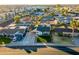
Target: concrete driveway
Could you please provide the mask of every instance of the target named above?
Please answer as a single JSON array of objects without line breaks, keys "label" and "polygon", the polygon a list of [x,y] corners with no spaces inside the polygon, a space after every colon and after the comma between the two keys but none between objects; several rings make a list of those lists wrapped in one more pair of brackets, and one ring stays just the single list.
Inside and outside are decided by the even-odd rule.
[{"label": "concrete driveway", "polygon": [[24,39],[22,39],[22,41],[11,42],[11,43],[6,46],[17,46],[30,45],[34,45],[36,36],[37,35],[32,32],[27,32],[27,33]]}]

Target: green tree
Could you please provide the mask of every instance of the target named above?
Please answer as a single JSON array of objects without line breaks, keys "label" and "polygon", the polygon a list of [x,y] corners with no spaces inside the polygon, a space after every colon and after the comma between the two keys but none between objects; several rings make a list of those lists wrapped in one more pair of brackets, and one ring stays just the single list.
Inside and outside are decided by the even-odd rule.
[{"label": "green tree", "polygon": [[49,8],[45,8],[44,11],[46,13],[48,13],[50,8],[48,7]]},{"label": "green tree", "polygon": [[35,16],[31,15],[32,20],[35,20]]},{"label": "green tree", "polygon": [[18,23],[19,22],[21,17],[18,15],[17,14],[14,18],[15,23]]},{"label": "green tree", "polygon": [[55,16],[55,12],[53,12],[48,15],[52,16]]},{"label": "green tree", "polygon": [[10,38],[5,36],[1,36],[0,39],[0,44],[4,44],[2,43],[7,44],[9,43],[13,40],[11,39]]},{"label": "green tree", "polygon": [[38,19],[40,22],[42,20],[43,16],[39,16]]}]

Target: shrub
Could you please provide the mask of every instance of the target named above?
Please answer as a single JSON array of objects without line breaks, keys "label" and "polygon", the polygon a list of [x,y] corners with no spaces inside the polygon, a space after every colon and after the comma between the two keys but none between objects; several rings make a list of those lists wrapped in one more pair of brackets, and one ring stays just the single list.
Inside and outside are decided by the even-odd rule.
[{"label": "shrub", "polygon": [[1,45],[3,41],[5,45],[6,44],[7,44],[11,42],[12,41],[9,37],[5,37],[4,36],[0,37],[0,43]]},{"label": "shrub", "polygon": [[64,33],[60,32],[59,31],[58,36],[63,36],[63,34]]}]

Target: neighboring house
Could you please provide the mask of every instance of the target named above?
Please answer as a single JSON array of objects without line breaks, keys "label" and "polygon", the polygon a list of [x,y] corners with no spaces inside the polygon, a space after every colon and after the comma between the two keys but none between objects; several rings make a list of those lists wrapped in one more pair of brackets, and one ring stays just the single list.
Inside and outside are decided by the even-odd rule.
[{"label": "neighboring house", "polygon": [[69,35],[72,36],[72,35],[75,36],[79,36],[79,30],[78,29],[74,29],[74,33],[71,32],[73,32],[72,29],[66,28],[68,29],[62,28],[55,28],[55,32],[58,33],[63,33],[64,36],[65,34],[69,36]]},{"label": "neighboring house", "polygon": [[54,25],[58,24],[58,20],[52,20],[48,22],[50,23],[48,24]]},{"label": "neighboring house", "polygon": [[72,18],[77,19],[79,20],[79,16],[77,16]]},{"label": "neighboring house", "polygon": [[44,15],[44,11],[43,13],[42,9],[36,8],[37,9],[33,9],[33,12],[32,10],[31,15],[36,16],[40,16]]},{"label": "neighboring house", "polygon": [[79,12],[69,12],[71,16],[79,16]]},{"label": "neighboring house", "polygon": [[37,28],[37,34],[40,35],[50,35],[50,30],[51,30],[50,26],[44,25],[39,25]]},{"label": "neighboring house", "polygon": [[66,24],[71,23],[69,22],[73,19],[72,18],[67,16],[67,17],[62,16],[62,17],[57,18],[59,19],[59,22]]},{"label": "neighboring house", "polygon": [[42,21],[48,21],[54,18],[53,16],[47,16],[43,17]]},{"label": "neighboring house", "polygon": [[44,12],[35,12],[31,14],[35,16],[40,16],[44,15]]},{"label": "neighboring house", "polygon": [[57,25],[58,24],[58,20],[54,18],[50,20],[49,23],[51,25]]},{"label": "neighboring house", "polygon": [[2,30],[0,30],[0,36],[2,33],[6,33],[7,35],[11,35],[17,32],[18,31],[22,32],[20,33],[24,33],[24,32],[26,28],[27,27],[23,28],[23,26],[19,26],[21,27],[16,28],[18,27],[9,27]]},{"label": "neighboring house", "polygon": [[20,19],[20,25],[23,25],[28,26],[32,24],[31,20],[32,22],[32,20],[30,16],[26,16],[25,18]]},{"label": "neighboring house", "polygon": [[32,20],[30,16],[27,16],[21,19],[19,20],[24,23],[31,22],[31,20]]},{"label": "neighboring house", "polygon": [[50,16],[45,16],[47,17],[43,17],[43,20],[42,18],[41,23],[45,23],[50,24],[55,23],[53,22],[54,20],[53,21],[54,17]]}]

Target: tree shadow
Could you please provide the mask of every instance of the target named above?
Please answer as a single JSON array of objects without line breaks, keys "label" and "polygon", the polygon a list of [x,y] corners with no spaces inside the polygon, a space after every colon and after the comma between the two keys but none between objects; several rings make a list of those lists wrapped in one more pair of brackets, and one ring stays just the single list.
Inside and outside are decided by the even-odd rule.
[{"label": "tree shadow", "polygon": [[37,47],[31,46],[6,46],[6,47],[14,49],[24,49],[27,53],[31,53],[31,51],[37,52]]},{"label": "tree shadow", "polygon": [[[40,45],[42,46],[6,46],[6,47],[14,49],[24,49],[27,53],[31,53],[31,51],[37,52],[37,50],[41,48],[45,48],[47,46],[44,45]],[[66,46],[49,46],[49,47],[57,49],[67,53],[73,55],[79,55],[79,52],[76,51]]]},{"label": "tree shadow", "polygon": [[79,55],[79,52],[76,51],[66,46],[52,46],[50,47],[55,48],[62,51],[72,55]]}]

